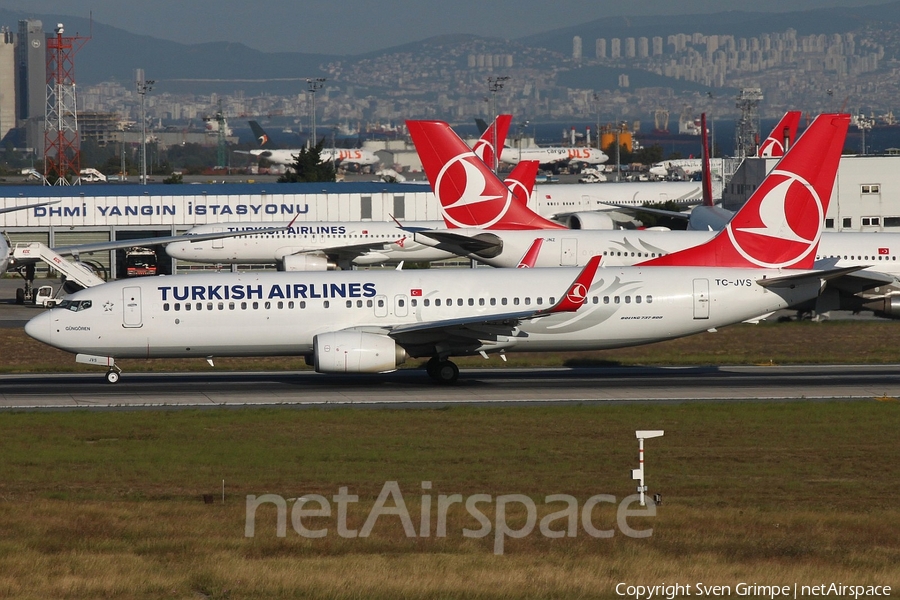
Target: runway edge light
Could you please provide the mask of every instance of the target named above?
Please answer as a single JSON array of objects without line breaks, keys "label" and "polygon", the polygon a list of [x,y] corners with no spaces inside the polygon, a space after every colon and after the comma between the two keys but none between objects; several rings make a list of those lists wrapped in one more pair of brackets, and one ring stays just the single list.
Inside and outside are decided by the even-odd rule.
[{"label": "runway edge light", "polygon": [[644,477],[644,440],[664,436],[664,430],[636,430],[636,437],[639,443],[639,469],[632,469],[632,479],[640,481],[637,490],[640,495],[640,505],[645,507],[645,493],[647,490]]}]

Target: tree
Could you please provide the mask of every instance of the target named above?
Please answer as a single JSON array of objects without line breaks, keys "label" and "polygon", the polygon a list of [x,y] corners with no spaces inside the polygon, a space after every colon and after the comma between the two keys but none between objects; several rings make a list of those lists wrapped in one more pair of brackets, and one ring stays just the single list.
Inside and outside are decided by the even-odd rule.
[{"label": "tree", "polygon": [[329,161],[321,162],[321,154],[324,144],[324,136],[314,147],[301,149],[290,169],[277,180],[282,183],[335,181],[336,177],[333,163]]},{"label": "tree", "polygon": [[663,148],[658,144],[654,144],[650,146],[641,148],[640,150],[635,153],[635,157],[636,161],[646,165],[651,165],[663,160]]}]

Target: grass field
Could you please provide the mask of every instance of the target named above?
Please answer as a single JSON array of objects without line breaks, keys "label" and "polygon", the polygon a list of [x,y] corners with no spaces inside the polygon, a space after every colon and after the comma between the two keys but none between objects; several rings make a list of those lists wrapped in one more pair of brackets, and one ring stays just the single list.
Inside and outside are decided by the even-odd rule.
[{"label": "grass field", "polygon": [[[900,451],[896,443],[900,406],[896,401],[857,402],[471,408],[432,410],[245,410],[24,413],[0,413],[0,598],[615,598],[615,584],[816,584],[900,585],[900,508],[897,503]],[[656,516],[630,519],[632,527],[654,529],[649,539],[629,538],[617,531],[609,540],[589,537],[579,522],[576,536],[551,540],[535,532],[523,539],[507,539],[503,556],[493,554],[494,535],[479,539],[463,538],[462,528],[478,529],[479,523],[457,503],[448,511],[447,536],[408,538],[398,517],[382,517],[368,538],[343,538],[335,533],[336,518],[306,519],[310,527],[328,527],[326,538],[310,539],[297,535],[288,521],[286,537],[276,537],[276,510],[270,505],[258,509],[255,538],[244,537],[246,495],[277,494],[287,499],[316,493],[331,499],[343,485],[360,500],[348,506],[347,526],[359,530],[385,481],[397,481],[417,529],[423,494],[491,494],[526,494],[537,502],[539,518],[561,507],[544,504],[546,494],[571,494],[581,505],[593,494],[612,494],[618,501],[634,492],[629,470],[638,466],[635,429],[665,429],[665,437],[647,441],[647,478],[651,491],[664,494]],[[615,507],[609,503],[594,511],[595,525],[615,527]],[[506,519],[515,529],[526,523],[523,510],[512,510]],[[493,521],[493,504],[481,509]]]},{"label": "grass field", "polygon": [[[461,367],[593,365],[613,364],[632,365],[691,365],[833,363],[900,363],[900,321],[858,321],[844,320],[819,323],[808,322],[741,324],[723,328],[718,331],[645,346],[593,352],[563,353],[508,353],[509,362],[504,364],[496,356],[487,361],[480,357],[454,358]],[[0,367],[0,372],[12,373],[33,372],[98,372],[96,367],[75,364],[73,355],[42,344],[26,336],[21,329],[0,329],[0,347],[14,349],[6,355]],[[127,360],[120,363],[127,372],[155,371],[250,370],[299,370],[308,368],[300,357],[242,358],[216,358],[216,368],[209,367],[204,360]],[[412,360],[404,368],[416,367],[424,361]]]}]

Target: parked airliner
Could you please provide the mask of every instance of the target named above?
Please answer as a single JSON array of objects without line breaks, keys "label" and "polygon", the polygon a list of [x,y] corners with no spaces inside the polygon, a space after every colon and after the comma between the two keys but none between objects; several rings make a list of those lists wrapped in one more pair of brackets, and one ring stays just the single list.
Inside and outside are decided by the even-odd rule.
[{"label": "parked airliner", "polygon": [[[405,222],[402,229],[394,222],[323,222],[296,224],[292,222],[275,223],[243,222],[208,224],[195,227],[186,233],[194,235],[206,235],[218,232],[241,232],[241,237],[220,238],[204,243],[192,240],[166,245],[167,253],[174,258],[195,262],[222,264],[276,264],[281,271],[314,271],[399,262],[431,262],[458,258],[464,252],[486,251],[486,246],[475,235],[462,245],[454,244],[450,250],[433,243],[419,244],[406,232],[443,227],[443,221]],[[522,162],[512,171],[503,183],[512,190],[517,202],[522,206],[533,190],[538,167],[536,162]],[[498,140],[506,137],[511,115],[500,115],[474,145],[472,151],[485,162],[492,161],[493,127],[497,127]],[[563,227],[542,219],[541,223],[548,227]]]},{"label": "parked airliner", "polygon": [[[108,283],[72,294],[59,306],[32,319],[25,327],[29,336],[76,355],[76,361],[107,367],[107,382],[119,381],[118,358],[189,357],[212,359],[217,356],[299,355],[323,373],[390,372],[408,358],[428,357],[428,374],[438,382],[456,381],[459,370],[449,357],[493,352],[589,350],[630,346],[679,337],[755,318],[817,296],[824,280],[842,272],[813,270],[813,260],[850,116],[822,115],[809,128],[821,151],[821,159],[785,163],[751,199],[756,209],[739,217],[705,245],[665,256],[668,266],[598,268],[600,257],[593,257],[583,269],[447,270],[231,273],[184,275]],[[458,199],[467,204],[503,201],[513,194],[495,178],[482,187],[467,184]],[[773,203],[784,208],[783,220],[791,226],[771,228],[768,206]],[[457,159],[473,166],[481,162],[469,149]],[[470,168],[459,164],[447,171],[464,172]]]},{"label": "parked airliner", "polygon": [[[758,148],[757,153],[758,157],[777,158],[783,156],[788,147],[793,143],[801,117],[801,111],[788,111],[775,126],[769,135]],[[673,171],[680,172],[689,178],[701,171],[703,167],[702,158],[689,158],[687,159],[674,159],[654,163],[649,170],[649,173],[659,177],[666,177]],[[719,173],[722,169],[721,159],[716,159],[718,163],[716,167]],[[702,128],[703,134],[705,139],[705,129]]]},{"label": "parked airliner", "polygon": [[[301,149],[273,149],[267,146],[269,137],[256,121],[249,121],[250,127],[260,144],[260,148],[248,151],[236,151],[237,153],[248,154],[265,159],[272,163],[290,167],[294,164]],[[342,166],[348,165],[367,166],[380,164],[380,159],[372,152],[367,150],[354,148],[323,148],[320,153],[320,163],[333,162]]]},{"label": "parked airliner", "polygon": [[[858,266],[867,269],[834,280],[815,306],[799,307],[818,312],[833,310],[872,310],[881,316],[900,317],[900,234],[875,233],[823,232],[816,259],[839,268]],[[595,231],[549,230],[541,232],[543,247],[536,263],[538,267],[583,265],[591,256],[602,255],[605,266],[635,265],[707,242],[716,235],[714,231],[663,231],[639,230]],[[497,267],[514,267],[535,238],[536,232],[521,227],[522,216],[518,214],[510,218],[498,202],[472,203],[466,217],[472,228],[459,228],[455,212],[459,203],[455,195],[436,192],[441,201],[448,229],[433,229],[411,232],[416,241],[427,244],[429,237],[446,248],[475,234],[486,249],[467,255],[485,264]],[[429,179],[436,182],[465,148],[447,127],[433,122],[411,122],[407,125],[418,145],[423,138],[429,139],[420,152],[429,153],[430,159],[423,159]],[[815,137],[801,137],[791,160],[809,160],[819,156]],[[772,206],[768,219],[775,223],[782,208]],[[738,213],[756,210],[752,198]],[[480,177],[488,178],[490,173],[483,168]],[[457,189],[467,184],[460,178]],[[775,170],[786,169],[780,161]],[[431,148],[440,148],[442,153],[433,152]],[[479,179],[474,187],[483,185]]]},{"label": "parked airliner", "polygon": [[[702,156],[699,160],[702,165],[702,202],[687,212],[675,212],[658,208],[642,208],[644,212],[686,220],[688,230],[699,231],[717,231],[723,229],[735,213],[715,203],[712,193],[712,185],[707,132],[705,121],[705,114],[701,116],[702,148]],[[788,111],[776,125],[759,149],[759,157],[780,158],[793,143],[801,116],[801,111]]]},{"label": "parked airliner", "polygon": [[[588,146],[546,147],[533,146],[522,148],[515,148],[505,145],[505,135],[503,138],[497,137],[498,144],[502,147],[500,161],[514,166],[523,161],[537,161],[541,166],[556,169],[562,166],[572,164],[579,164],[594,166],[607,162],[609,158],[602,150]],[[486,123],[480,119],[476,119],[476,123],[483,129]],[[489,161],[485,161],[489,166],[493,163]]]}]

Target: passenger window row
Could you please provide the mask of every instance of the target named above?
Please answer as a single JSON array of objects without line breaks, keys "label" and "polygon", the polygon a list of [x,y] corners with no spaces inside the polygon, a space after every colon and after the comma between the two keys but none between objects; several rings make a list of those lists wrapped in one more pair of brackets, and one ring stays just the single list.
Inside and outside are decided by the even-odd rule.
[{"label": "passenger window row", "polygon": [[[860,256],[852,255],[831,255],[824,257],[825,258],[834,258],[846,260],[883,261],[896,261],[897,259],[896,255],[880,255],[865,256],[859,255]],[[823,258],[822,256],[817,256],[817,260]]]},{"label": "passenger window row", "polygon": [[[306,309],[307,301],[279,300],[280,301],[206,302],[187,302],[163,303],[164,312],[198,311],[269,310],[273,309],[282,310]],[[462,306],[530,306],[534,305],[541,306],[545,304],[543,297],[530,298],[532,297],[492,298],[425,299],[421,301],[423,307]],[[602,304],[630,304],[653,303],[652,295],[602,296]],[[385,308],[385,299],[380,298],[375,300],[371,299],[346,300],[345,308]],[[63,301],[59,307],[75,311],[91,308],[91,301],[84,301],[80,303]],[[586,302],[596,305],[601,303],[601,296],[592,296]],[[419,300],[414,298],[409,301],[411,307],[419,307]],[[556,297],[548,297],[547,306],[553,306],[556,302]],[[397,306],[401,308],[406,304],[405,299],[397,299]],[[323,308],[330,308],[330,300],[323,300]]]}]

